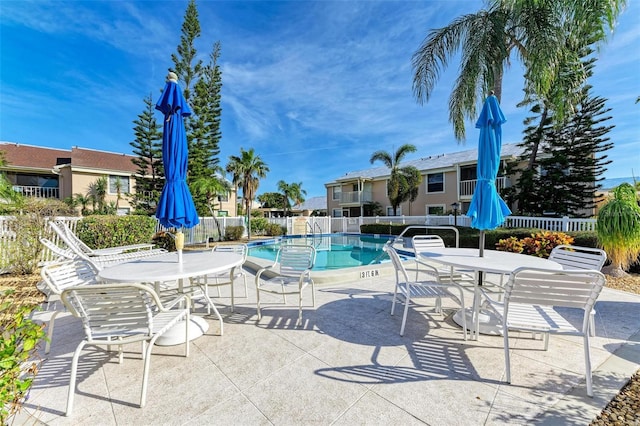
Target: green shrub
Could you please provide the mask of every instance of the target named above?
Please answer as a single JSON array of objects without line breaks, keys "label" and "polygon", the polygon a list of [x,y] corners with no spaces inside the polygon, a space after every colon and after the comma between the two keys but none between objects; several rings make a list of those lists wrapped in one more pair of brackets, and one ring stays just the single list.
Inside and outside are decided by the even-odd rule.
[{"label": "green shrub", "polygon": [[155,218],[147,216],[137,215],[118,216],[112,215],[95,215],[84,218],[77,224],[76,233],[81,240],[90,247],[94,249],[106,248],[115,246],[148,243],[152,241],[155,231],[157,222]]},{"label": "green shrub", "polygon": [[267,227],[269,223],[267,219],[263,217],[255,217],[257,218],[252,218],[250,224],[251,230],[251,234],[254,235],[264,235]]},{"label": "green shrub", "polygon": [[227,226],[225,229],[225,240],[228,241],[240,241],[244,233],[244,226]]},{"label": "green shrub", "polygon": [[168,251],[176,251],[175,242],[175,237],[170,234],[169,232],[165,231],[159,231],[153,236],[152,240],[153,244],[154,244],[160,248],[164,249]]},{"label": "green shrub", "polygon": [[286,232],[286,228],[277,224],[273,223],[268,223],[265,229],[265,234],[268,236],[278,236],[282,235]]},{"label": "green shrub", "polygon": [[8,424],[7,419],[19,411],[28,393],[30,387],[38,371],[39,363],[34,358],[38,342],[45,338],[43,326],[28,318],[35,306],[16,303],[13,289],[8,291],[0,292],[0,339],[0,424]]}]

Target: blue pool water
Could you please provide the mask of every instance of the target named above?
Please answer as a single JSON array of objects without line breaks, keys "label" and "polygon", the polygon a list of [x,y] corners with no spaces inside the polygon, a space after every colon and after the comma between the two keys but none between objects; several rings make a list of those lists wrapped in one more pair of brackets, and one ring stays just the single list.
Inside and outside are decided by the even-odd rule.
[{"label": "blue pool water", "polygon": [[288,244],[294,244],[313,245],[316,249],[316,262],[313,268],[315,271],[341,269],[358,266],[376,264],[390,260],[383,250],[384,244],[393,237],[380,235],[358,234],[325,234],[314,236],[287,236],[277,241],[272,241],[264,243],[253,243],[249,245],[248,255],[273,261],[281,243]]}]

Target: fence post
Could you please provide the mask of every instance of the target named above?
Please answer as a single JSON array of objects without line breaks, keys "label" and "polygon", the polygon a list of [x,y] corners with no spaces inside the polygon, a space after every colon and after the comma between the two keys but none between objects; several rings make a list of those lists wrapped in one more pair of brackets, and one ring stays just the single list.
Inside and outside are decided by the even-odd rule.
[{"label": "fence post", "polygon": [[562,219],[562,231],[564,232],[568,232],[569,230],[569,217],[567,216],[563,216]]}]

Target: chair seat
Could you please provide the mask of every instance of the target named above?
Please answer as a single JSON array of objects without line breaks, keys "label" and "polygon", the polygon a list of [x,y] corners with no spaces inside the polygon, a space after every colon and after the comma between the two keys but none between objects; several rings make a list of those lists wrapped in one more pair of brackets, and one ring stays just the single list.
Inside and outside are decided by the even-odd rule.
[{"label": "chair seat", "polygon": [[310,284],[310,280],[304,280],[301,287],[300,286],[299,277],[295,277],[277,276],[261,282],[259,286],[260,291],[271,292],[279,294],[289,294],[297,294],[301,290],[306,288]]},{"label": "chair seat", "polygon": [[[548,333],[549,332],[567,334],[580,333],[580,331],[564,318],[555,310],[551,306],[532,305],[516,303],[510,303],[509,309],[507,327],[525,331]],[[504,303],[491,301],[491,306],[502,320],[501,312],[504,310]]]},{"label": "chair seat", "polygon": [[[418,297],[427,298],[450,297],[453,295],[449,290],[449,286],[441,285],[435,282],[429,282],[428,285],[422,285],[425,283],[410,283],[411,298]],[[398,289],[406,298],[407,292],[407,287],[406,283],[401,283],[398,285]]]}]

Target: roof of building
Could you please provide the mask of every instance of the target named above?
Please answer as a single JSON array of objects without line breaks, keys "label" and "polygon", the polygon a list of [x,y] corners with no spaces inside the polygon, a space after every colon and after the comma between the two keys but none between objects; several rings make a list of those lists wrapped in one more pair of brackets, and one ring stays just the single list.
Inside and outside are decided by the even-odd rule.
[{"label": "roof of building", "polygon": [[[458,164],[463,164],[467,163],[472,164],[477,161],[478,149],[472,149],[458,152],[435,155],[407,161],[401,163],[400,167],[412,166],[421,171],[444,169],[452,167]],[[371,179],[388,176],[390,171],[386,166],[381,166],[357,171],[348,172],[344,175],[332,181],[327,183],[328,184],[359,179]],[[516,144],[502,144],[501,158],[514,158],[522,154],[523,149]]]},{"label": "roof of building", "polygon": [[73,166],[77,166],[105,170],[121,171],[135,173],[138,169],[131,161],[135,156],[118,153],[75,147],[69,150],[51,148],[5,142],[0,142],[0,151],[4,152],[4,156],[9,166],[35,168],[36,169],[51,170],[54,166],[69,164]]},{"label": "roof of building", "polygon": [[323,210],[327,210],[327,200],[326,196],[318,196],[316,197],[312,197],[304,201],[302,204],[296,205],[293,208],[293,210],[298,210],[302,211],[307,210],[312,211]]}]

